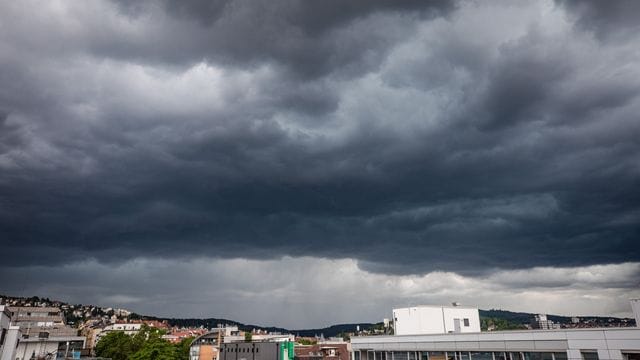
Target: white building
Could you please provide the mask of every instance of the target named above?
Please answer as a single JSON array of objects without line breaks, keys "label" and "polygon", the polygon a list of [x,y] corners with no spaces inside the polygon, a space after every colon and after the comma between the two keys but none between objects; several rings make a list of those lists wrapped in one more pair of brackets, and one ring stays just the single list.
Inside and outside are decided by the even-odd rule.
[{"label": "white building", "polygon": [[480,332],[480,325],[479,312],[477,308],[459,306],[456,305],[452,306],[421,306],[393,309],[393,318],[394,334],[399,335],[439,334],[456,333],[467,333]]},{"label": "white building", "polygon": [[351,339],[353,360],[640,360],[640,328],[602,328],[600,329],[571,329],[481,332],[461,334],[455,333],[447,334],[353,337]]},{"label": "white building", "polygon": [[89,346],[93,347],[99,342],[101,338],[105,336],[109,333],[115,331],[119,331],[123,332],[128,335],[132,336],[137,334],[141,329],[143,325],[142,323],[118,323],[110,325],[105,327],[101,330],[94,333],[94,338],[93,343]]},{"label": "white building", "polygon": [[42,333],[43,336],[30,336],[19,340],[15,355],[11,360],[18,360],[41,359],[51,358],[56,359],[79,357],[80,352],[85,346],[85,337],[79,336],[47,336],[48,333]]},{"label": "white building", "polygon": [[0,360],[15,360],[16,347],[20,334],[20,330],[19,326],[11,325],[11,313],[5,305],[0,305]]}]

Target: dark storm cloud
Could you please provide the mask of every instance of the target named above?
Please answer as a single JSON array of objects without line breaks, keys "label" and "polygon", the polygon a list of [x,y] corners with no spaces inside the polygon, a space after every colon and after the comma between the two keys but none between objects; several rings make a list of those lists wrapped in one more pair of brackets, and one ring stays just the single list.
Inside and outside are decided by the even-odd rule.
[{"label": "dark storm cloud", "polygon": [[[483,4],[468,1],[455,8],[448,3],[349,2],[325,9],[324,2],[227,2],[93,3],[63,10],[40,21],[41,31],[26,28],[18,19],[27,13],[17,5],[5,4],[12,31],[1,37],[0,78],[10,80],[0,94],[0,170],[0,231],[3,249],[10,255],[5,266],[66,263],[89,258],[109,263],[140,257],[187,258],[195,256],[272,259],[286,255],[355,258],[364,270],[402,274],[446,270],[469,274],[543,266],[575,266],[639,261],[640,179],[639,71],[634,37],[593,43],[588,32],[565,22],[561,7],[541,21],[536,5],[518,4],[485,9]],[[487,12],[507,22],[519,16],[512,32],[476,19],[475,12]]]},{"label": "dark storm cloud", "polygon": [[[144,2],[116,1],[123,13],[135,20],[143,19],[150,14],[165,18],[167,27],[159,26],[142,38],[125,37],[108,41],[99,41],[92,50],[103,55],[173,63],[191,63],[203,58],[233,66],[248,66],[268,61],[272,61],[291,69],[294,76],[313,78],[331,73],[335,75],[350,76],[364,72],[378,64],[383,58],[387,48],[410,33],[415,19],[423,19],[445,14],[454,9],[456,1],[416,1],[412,0],[392,1],[385,0],[363,1],[359,0],[311,2],[292,0],[264,1],[233,0],[213,1],[181,1],[168,0]],[[383,22],[375,22],[371,27],[362,22],[381,13],[395,15],[398,21],[391,27]]]},{"label": "dark storm cloud", "polygon": [[620,36],[632,36],[633,32],[637,32],[640,28],[638,21],[640,14],[640,4],[636,1],[629,0],[613,1],[604,1],[590,0],[586,1],[572,0],[557,0],[559,4],[566,6],[573,16],[577,17],[577,24],[582,27],[596,32],[599,37]]}]

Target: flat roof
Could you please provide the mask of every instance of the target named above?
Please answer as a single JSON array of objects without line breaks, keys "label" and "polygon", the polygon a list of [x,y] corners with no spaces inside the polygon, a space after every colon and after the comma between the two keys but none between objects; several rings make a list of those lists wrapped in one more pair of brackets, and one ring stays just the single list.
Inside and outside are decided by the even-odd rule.
[{"label": "flat roof", "polygon": [[393,310],[407,309],[410,308],[452,308],[471,309],[478,309],[478,307],[460,305],[456,306],[452,305],[414,305],[412,306],[398,307],[394,307]]},{"label": "flat roof", "polygon": [[568,329],[536,330],[517,330],[468,333],[428,334],[412,335],[391,335],[369,336],[356,336],[351,338],[351,343],[354,350],[365,349],[372,346],[376,347],[387,344],[393,348],[392,344],[435,343],[476,342],[492,341],[539,340],[555,340],[590,339],[614,339],[618,337],[626,339],[635,339],[640,340],[640,327],[621,327],[616,328],[590,328]]}]

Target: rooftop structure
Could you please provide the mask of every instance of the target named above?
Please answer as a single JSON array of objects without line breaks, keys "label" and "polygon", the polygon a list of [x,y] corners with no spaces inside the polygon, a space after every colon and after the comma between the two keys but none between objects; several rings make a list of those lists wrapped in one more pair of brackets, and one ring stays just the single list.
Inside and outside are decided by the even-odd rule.
[{"label": "rooftop structure", "polygon": [[479,312],[477,308],[460,306],[455,303],[451,306],[419,306],[393,309],[393,320],[394,334],[399,335],[438,334],[455,333],[480,332],[480,327]]}]

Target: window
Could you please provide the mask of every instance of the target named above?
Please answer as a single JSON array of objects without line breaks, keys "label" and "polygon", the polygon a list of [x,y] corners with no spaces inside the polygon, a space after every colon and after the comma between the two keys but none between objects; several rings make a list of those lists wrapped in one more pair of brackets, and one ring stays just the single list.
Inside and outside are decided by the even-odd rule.
[{"label": "window", "polygon": [[597,352],[593,351],[594,352],[582,352],[582,358],[585,360],[598,360],[598,356]]},{"label": "window", "polygon": [[524,357],[524,360],[553,360],[552,353],[540,352],[525,352],[523,353]]},{"label": "window", "polygon": [[443,352],[429,352],[428,354],[429,360],[446,360],[446,354]]},{"label": "window", "polygon": [[494,352],[494,356],[495,360],[509,360],[508,355],[506,353],[502,352]]},{"label": "window", "polygon": [[469,321],[469,319],[468,318],[464,318],[463,321],[465,327],[469,327],[470,326]]},{"label": "window", "polygon": [[2,331],[0,335],[0,345],[1,347],[4,343],[7,331],[7,329],[2,329]]},{"label": "window", "polygon": [[471,352],[471,359],[474,360],[493,360],[493,354],[490,352]]},{"label": "window", "polygon": [[554,359],[555,360],[568,360],[567,353],[565,352],[555,352],[557,353],[553,353]]}]

